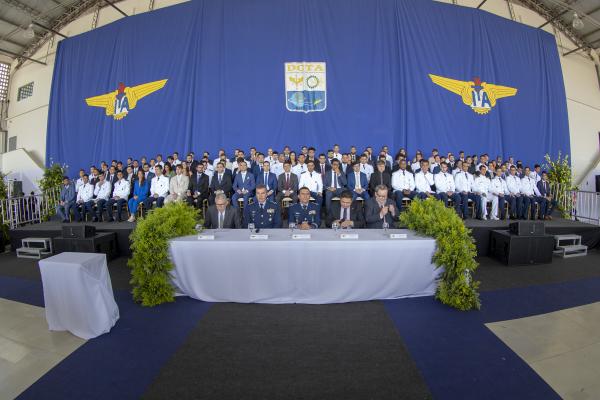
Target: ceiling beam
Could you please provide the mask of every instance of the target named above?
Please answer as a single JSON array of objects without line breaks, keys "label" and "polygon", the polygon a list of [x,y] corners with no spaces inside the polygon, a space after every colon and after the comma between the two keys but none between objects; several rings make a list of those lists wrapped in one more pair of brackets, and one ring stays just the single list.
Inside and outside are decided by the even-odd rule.
[{"label": "ceiling beam", "polygon": [[37,22],[34,21],[31,23],[42,28],[55,34],[60,36],[64,38],[68,38],[69,37],[53,29],[43,25]]},{"label": "ceiling beam", "polygon": [[[569,51],[568,52],[563,54],[563,58],[565,56],[567,56],[582,49],[589,47],[587,46],[582,46],[580,47],[579,47]],[[589,43],[590,46],[595,43],[600,42],[600,39],[594,41]]]},{"label": "ceiling beam", "polygon": [[25,13],[33,19],[34,18],[41,20],[48,21],[48,17],[44,16],[43,13],[17,0],[0,0],[3,3],[13,8]]},{"label": "ceiling beam", "polygon": [[587,33],[585,33],[587,34],[580,36],[584,39],[598,32],[600,32],[600,28],[599,28],[597,29],[596,29]]},{"label": "ceiling beam", "polygon": [[115,9],[125,17],[128,17],[128,15],[114,4],[113,3],[112,1],[108,0],[103,0],[113,8]]},{"label": "ceiling beam", "polygon": [[485,4],[487,0],[482,0],[481,3],[475,8],[479,9]]},{"label": "ceiling beam", "polygon": [[0,47],[0,52],[1,52],[14,56],[21,58],[24,58],[28,60],[39,64],[46,65],[46,63],[27,57],[25,57],[17,53],[1,48]]},{"label": "ceiling beam", "polygon": [[570,9],[567,9],[562,12],[549,19],[544,23],[537,28],[540,29],[549,24],[553,22],[561,17],[566,14],[569,10]]}]

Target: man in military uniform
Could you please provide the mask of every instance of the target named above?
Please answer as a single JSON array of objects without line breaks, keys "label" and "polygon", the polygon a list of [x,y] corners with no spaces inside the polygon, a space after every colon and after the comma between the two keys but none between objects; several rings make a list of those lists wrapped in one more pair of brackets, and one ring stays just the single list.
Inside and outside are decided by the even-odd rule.
[{"label": "man in military uniform", "polygon": [[320,208],[314,203],[310,203],[310,190],[306,187],[302,187],[299,191],[298,198],[299,202],[292,205],[288,208],[289,222],[296,222],[296,227],[303,230],[316,229],[320,227]]},{"label": "man in military uniform", "polygon": [[265,185],[261,184],[256,186],[256,201],[244,208],[244,219],[243,224],[246,229],[249,223],[254,223],[256,228],[264,229],[275,228],[281,228],[281,213],[278,204],[272,201],[267,199],[267,189]]}]

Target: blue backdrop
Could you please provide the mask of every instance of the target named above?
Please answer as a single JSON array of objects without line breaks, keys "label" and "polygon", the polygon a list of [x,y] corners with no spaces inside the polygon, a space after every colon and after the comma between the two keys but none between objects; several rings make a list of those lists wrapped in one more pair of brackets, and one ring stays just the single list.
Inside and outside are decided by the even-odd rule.
[{"label": "blue backdrop", "polygon": [[[349,145],[377,147],[387,143],[394,152],[403,145],[412,154],[418,147],[427,152],[437,146],[442,152],[464,150],[470,153],[490,152],[491,157],[512,155],[529,163],[541,161],[545,153],[570,153],[568,123],[563,79],[555,40],[551,34],[474,9],[422,0],[197,0],[131,17],[62,41],[57,52],[50,102],[47,137],[47,162],[67,162],[72,173],[97,161],[166,153],[209,150],[213,156],[218,148],[258,148],[313,145],[321,152],[338,142],[345,150]],[[319,112],[291,112],[286,109],[284,63],[301,61],[326,62],[327,108]],[[429,73],[466,82],[478,76],[483,82],[517,88],[517,95],[500,99],[487,115],[479,115],[463,102],[461,96],[431,82]],[[101,108],[86,105],[85,99],[117,90],[119,81],[130,87],[168,78],[165,86],[141,99],[125,118],[116,121]]]}]

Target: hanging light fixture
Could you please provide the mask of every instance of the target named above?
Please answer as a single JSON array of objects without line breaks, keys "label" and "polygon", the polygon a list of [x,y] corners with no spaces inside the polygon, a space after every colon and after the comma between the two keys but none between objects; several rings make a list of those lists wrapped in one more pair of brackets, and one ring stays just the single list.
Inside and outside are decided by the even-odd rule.
[{"label": "hanging light fixture", "polygon": [[573,19],[572,24],[573,28],[577,30],[580,30],[584,28],[584,24],[583,20],[579,17],[577,13],[575,12],[573,15]]},{"label": "hanging light fixture", "polygon": [[28,39],[33,39],[35,36],[35,32],[33,29],[33,23],[31,23],[26,30],[23,31],[23,36]]}]

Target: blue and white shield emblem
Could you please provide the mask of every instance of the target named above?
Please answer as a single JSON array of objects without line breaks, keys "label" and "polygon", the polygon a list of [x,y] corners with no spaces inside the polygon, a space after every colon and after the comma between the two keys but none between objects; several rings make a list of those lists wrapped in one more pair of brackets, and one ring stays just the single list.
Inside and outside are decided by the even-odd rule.
[{"label": "blue and white shield emblem", "polygon": [[285,64],[286,108],[290,111],[304,112],[305,113],[316,111],[324,111],[327,105],[326,86],[326,62],[291,62]]}]

